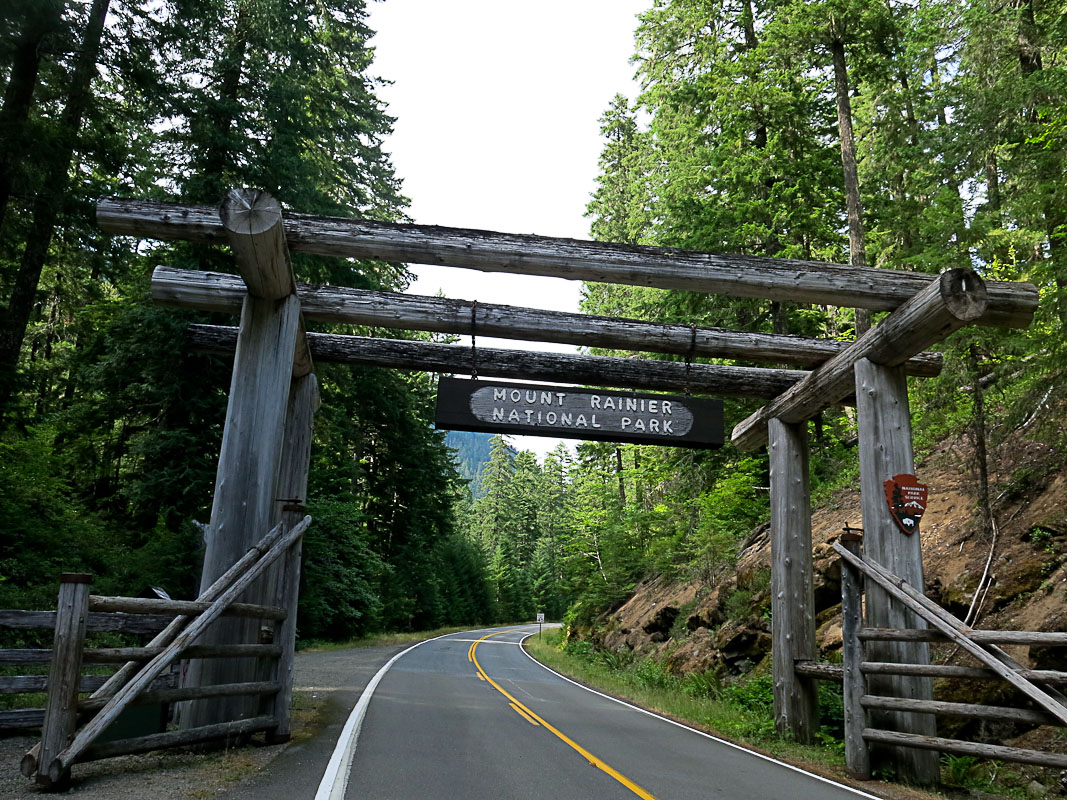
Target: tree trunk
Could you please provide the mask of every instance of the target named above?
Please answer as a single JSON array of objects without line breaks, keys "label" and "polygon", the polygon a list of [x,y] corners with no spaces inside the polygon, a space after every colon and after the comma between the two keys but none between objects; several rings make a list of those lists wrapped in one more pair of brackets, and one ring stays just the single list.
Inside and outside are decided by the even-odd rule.
[{"label": "tree trunk", "polygon": [[33,220],[0,334],[0,418],[5,413],[13,393],[20,352],[30,318],[42,270],[46,260],[69,181],[68,175],[83,117],[89,102],[92,79],[96,73],[97,58],[110,0],[93,0],[84,37],[70,85],[67,101],[60,118],[60,131],[63,141],[46,171],[46,178],[33,203]]},{"label": "tree trunk", "polygon": [[[866,260],[858,170],[849,93],[849,86],[844,41],[834,38],[830,44],[834,70],[840,140],[849,232],[850,264],[854,267],[866,267]],[[856,336],[860,336],[870,328],[870,312],[864,309],[856,309]]]},{"label": "tree trunk", "polygon": [[18,162],[24,160],[27,153],[28,136],[25,127],[37,82],[41,58],[42,45],[47,37],[61,27],[64,2],[60,0],[48,0],[39,4],[31,18],[26,20],[21,37],[15,46],[9,80],[5,91],[3,105],[0,109],[0,228],[2,228]]}]

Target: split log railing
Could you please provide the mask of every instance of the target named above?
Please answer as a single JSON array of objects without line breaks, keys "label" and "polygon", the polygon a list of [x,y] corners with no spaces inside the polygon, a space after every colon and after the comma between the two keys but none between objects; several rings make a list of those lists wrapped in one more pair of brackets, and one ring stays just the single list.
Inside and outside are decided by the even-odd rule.
[{"label": "split log railing", "polygon": [[[843,538],[833,546],[842,559],[843,666],[798,661],[796,672],[811,679],[841,681],[843,685],[846,768],[853,777],[866,780],[872,775],[872,748],[907,748],[1029,764],[1067,770],[1067,755],[1007,746],[902,732],[891,727],[900,714],[932,715],[1007,722],[1018,724],[1067,726],[1067,698],[1056,686],[1067,685],[1067,672],[1028,669],[1006,653],[999,645],[1067,646],[1067,633],[1049,632],[974,630],[861,552],[859,537]],[[940,701],[925,698],[884,696],[870,692],[868,676],[905,676],[965,680],[1007,680],[1034,708]],[[865,644],[877,642],[949,642],[980,663],[980,667],[937,664],[909,664],[865,659]],[[877,586],[931,627],[920,629],[903,629],[863,627],[861,610],[864,582]]]},{"label": "split log railing", "polygon": [[[0,626],[16,628],[55,628],[52,650],[0,650],[0,664],[49,664],[48,676],[0,677],[0,693],[48,691],[44,709],[23,709],[0,713],[0,723],[7,727],[41,727],[41,741],[22,759],[22,773],[53,790],[68,785],[71,766],[76,763],[279,730],[289,731],[289,697],[279,703],[285,677],[291,673],[292,650],[274,642],[274,625],[285,625],[290,609],[235,602],[271,565],[297,545],[312,518],[306,516],[296,526],[277,525],[194,602],[89,595],[89,575],[69,574],[62,576],[56,612],[0,611]],[[259,697],[256,716],[177,731],[165,731],[113,741],[99,741],[101,736],[130,705],[224,698]],[[213,659],[258,658],[265,680],[178,688],[175,674],[167,672],[179,657]],[[196,646],[196,639],[222,615],[260,620],[259,642]],[[85,641],[87,630],[156,633],[147,646],[86,649]],[[110,676],[82,676],[83,664],[119,664],[119,669]],[[75,733],[80,719],[87,723]]]}]

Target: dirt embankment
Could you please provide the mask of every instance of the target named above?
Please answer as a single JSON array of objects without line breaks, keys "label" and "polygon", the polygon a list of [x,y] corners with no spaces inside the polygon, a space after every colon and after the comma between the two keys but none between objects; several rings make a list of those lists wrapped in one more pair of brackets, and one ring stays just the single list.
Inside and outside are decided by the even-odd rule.
[{"label": "dirt embankment", "polygon": [[[968,487],[974,484],[965,466],[972,456],[961,442],[945,443],[921,461],[917,477],[931,489],[921,531],[927,594],[963,619],[974,603],[978,627],[1042,631],[1067,630],[1067,473],[1057,470],[1063,458],[1049,446],[1019,439],[997,448],[990,465],[990,481],[997,535],[982,530],[977,500]],[[626,604],[602,618],[594,637],[600,647],[614,650],[625,648],[662,659],[678,674],[713,670],[732,676],[747,673],[766,660],[770,650],[769,531],[766,525],[753,532],[741,546],[738,564],[702,583],[654,578],[640,584]],[[823,656],[833,661],[841,643],[840,568],[832,546],[845,525],[861,526],[859,492],[844,489],[812,513],[817,637]],[[1015,647],[1011,654],[1036,669],[1067,669],[1067,648]],[[988,693],[988,701],[1007,701],[1004,687],[939,682],[934,691],[944,699],[975,698],[976,691]],[[982,740],[1015,741],[1024,731],[972,724],[961,735]],[[966,664],[951,647],[933,647],[934,658],[940,662]],[[1049,738],[1046,733],[1032,732],[1025,735]],[[982,592],[976,592],[985,573]]]}]

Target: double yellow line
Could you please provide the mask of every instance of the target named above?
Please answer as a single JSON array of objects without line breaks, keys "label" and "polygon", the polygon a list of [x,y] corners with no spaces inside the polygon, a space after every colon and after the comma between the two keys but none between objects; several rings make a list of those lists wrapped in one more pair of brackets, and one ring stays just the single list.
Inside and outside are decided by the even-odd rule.
[{"label": "double yellow line", "polygon": [[509,701],[509,705],[519,714],[532,724],[543,727],[577,752],[593,766],[605,772],[636,795],[644,800],[657,800],[654,796],[569,738],[514,697],[491,678],[483,669],[477,659],[476,652],[478,645],[485,640],[511,631],[499,631],[480,638],[472,643],[468,650],[468,660],[473,663],[480,678],[488,682]]}]

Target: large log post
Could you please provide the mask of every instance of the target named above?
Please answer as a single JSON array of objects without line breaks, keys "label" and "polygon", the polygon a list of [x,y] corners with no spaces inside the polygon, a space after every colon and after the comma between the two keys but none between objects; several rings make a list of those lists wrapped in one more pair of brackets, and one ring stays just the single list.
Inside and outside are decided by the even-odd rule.
[{"label": "large log post", "polygon": [[[900,367],[883,367],[862,358],[855,366],[855,374],[865,554],[921,592],[924,586],[920,534],[903,534],[896,525],[889,511],[883,483],[895,475],[915,472],[906,379]],[[923,785],[935,785],[940,775],[937,753],[905,748],[889,748],[872,752],[872,763],[891,761],[901,779]],[[925,621],[868,581],[866,601],[866,623],[867,627],[919,629],[927,627]],[[872,676],[869,688],[870,694],[927,700],[933,699],[930,678],[908,676]],[[872,726],[927,736],[936,736],[936,721],[931,715],[871,710]],[[889,642],[870,642],[868,656],[870,660],[929,665],[929,646],[925,643]]]},{"label": "large log post", "polygon": [[[280,210],[269,195],[244,191],[231,192],[221,214],[239,266],[250,292],[243,305],[210,523],[206,535],[206,551],[200,591],[207,589],[274,525],[280,512],[276,491],[294,358],[301,335],[300,303],[295,291],[285,246]],[[191,728],[251,717],[257,712],[255,699],[239,697],[222,700],[194,701],[182,714],[182,727]],[[189,686],[248,682],[255,678],[255,661],[250,659],[192,660],[184,683]],[[237,619],[220,621],[203,634],[200,645],[258,641],[258,622]],[[243,599],[266,604],[266,588],[262,582]]]},{"label": "large log post", "polygon": [[61,770],[53,776],[48,769],[55,759],[66,747],[75,730],[77,721],[77,695],[79,686],[88,610],[91,575],[68,573],[61,576],[53,643],[48,680],[48,691],[38,761],[37,783],[51,789],[61,789],[69,780],[69,770]]},{"label": "large log post", "polygon": [[[288,527],[298,524],[306,512],[306,502],[314,417],[320,403],[317,379],[314,373],[294,380],[290,394],[277,496],[282,505],[281,520]],[[273,603],[286,609],[289,614],[278,628],[274,642],[282,647],[282,654],[273,664],[268,679],[280,681],[282,689],[268,701],[270,707],[261,707],[260,714],[274,717],[278,722],[277,727],[268,732],[268,742],[282,742],[290,739],[292,686],[301,564],[302,540],[298,540],[273,569],[269,590],[273,597]]]},{"label": "large log post", "polygon": [[772,639],[775,724],[778,731],[804,743],[812,742],[819,727],[818,702],[815,681],[796,674],[794,666],[797,661],[814,661],[817,657],[813,587],[812,544],[809,487],[807,423],[787,424],[773,418],[769,423],[769,454],[770,458]]}]

